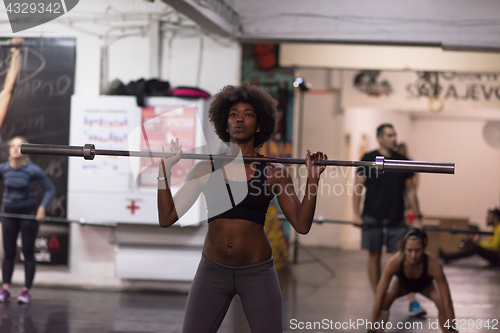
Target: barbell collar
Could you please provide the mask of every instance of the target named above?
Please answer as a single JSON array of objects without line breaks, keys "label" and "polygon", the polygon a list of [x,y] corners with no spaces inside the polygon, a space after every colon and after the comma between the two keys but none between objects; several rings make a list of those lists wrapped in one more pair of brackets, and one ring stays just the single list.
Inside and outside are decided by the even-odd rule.
[{"label": "barbell collar", "polygon": [[85,160],[93,160],[95,156],[95,145],[91,144],[85,144],[83,148],[83,156]]},{"label": "barbell collar", "polygon": [[376,156],[375,163],[376,168],[379,173],[384,173],[385,161],[385,157],[383,156]]}]

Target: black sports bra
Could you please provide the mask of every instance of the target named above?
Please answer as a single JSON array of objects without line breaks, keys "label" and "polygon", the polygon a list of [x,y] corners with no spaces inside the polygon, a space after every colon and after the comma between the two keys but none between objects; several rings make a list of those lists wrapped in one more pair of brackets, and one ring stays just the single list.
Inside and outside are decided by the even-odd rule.
[{"label": "black sports bra", "polygon": [[401,260],[399,272],[395,275],[398,277],[400,285],[402,288],[410,292],[418,292],[422,290],[429,285],[433,281],[433,277],[428,275],[428,256],[425,252],[423,255],[423,270],[421,276],[415,279],[411,279],[406,277],[404,273],[404,258]]},{"label": "black sports bra", "polygon": [[209,177],[204,192],[206,200],[208,213],[208,222],[221,218],[240,219],[248,220],[259,224],[264,225],[267,211],[270,202],[274,196],[270,192],[267,181],[265,162],[255,162],[255,173],[253,177],[246,182],[228,180],[224,175],[223,169],[221,168],[223,161],[215,160],[212,165],[212,172]]}]

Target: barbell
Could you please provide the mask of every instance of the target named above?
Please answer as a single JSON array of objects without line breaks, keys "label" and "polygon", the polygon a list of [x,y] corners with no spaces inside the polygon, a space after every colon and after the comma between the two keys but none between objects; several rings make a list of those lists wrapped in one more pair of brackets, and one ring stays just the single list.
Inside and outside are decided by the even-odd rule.
[{"label": "barbell", "polygon": [[[94,221],[88,220],[83,217],[77,220],[73,220],[65,218],[59,217],[46,216],[44,220],[48,222],[67,223],[67,224],[72,223],[83,225],[101,226],[108,227],[116,227],[117,223],[113,222],[105,221]],[[20,214],[0,212],[0,217],[12,218],[28,220],[36,220],[36,215]]]},{"label": "barbell", "polygon": [[[425,226],[422,228],[426,231],[439,232],[448,232],[452,234],[475,234],[492,236],[493,232],[474,230],[470,229],[448,228],[442,228],[434,226]],[[326,219],[322,217],[313,218],[313,222],[319,224],[327,223],[332,224],[337,224],[350,225],[362,228],[362,225],[358,225],[351,221],[341,220]],[[286,216],[279,214],[275,217],[280,220],[286,220]]]},{"label": "barbell", "polygon": [[441,232],[448,232],[452,234],[472,234],[487,235],[491,236],[495,233],[492,232],[475,230],[469,229],[449,228],[443,228],[432,226],[424,226],[424,230],[426,231]]},{"label": "barbell", "polygon": [[[455,167],[455,163],[444,163],[417,161],[384,159],[386,158],[382,156],[377,156],[375,161],[353,161],[331,160],[313,160],[313,165],[356,167],[374,167],[378,172],[382,173],[386,171],[395,172],[412,172],[433,173],[454,174]],[[93,144],[86,144],[82,146],[48,145],[46,144],[21,144],[21,154],[56,155],[82,157],[87,160],[93,160],[96,155],[107,156],[141,157],[152,158],[167,158],[176,155],[173,153],[161,152],[96,149]],[[248,163],[257,162],[261,162],[291,164],[305,164],[305,159],[278,157],[256,157],[242,156],[243,160]],[[224,160],[231,161],[238,157],[236,156],[226,155],[196,154],[182,153],[181,159],[210,160]]]},{"label": "barbell", "polygon": [[[338,224],[351,225],[357,227],[361,227],[361,225],[358,225],[351,221],[342,220],[338,220],[326,219],[322,217],[316,217],[318,218],[313,218],[313,221],[311,221],[318,224],[329,223],[334,224]],[[281,214],[278,214],[276,217],[277,219],[282,220],[287,220],[285,216]]]},{"label": "barbell", "polygon": [[[89,221],[83,218],[76,220],[71,220],[66,218],[46,216],[44,220],[48,222],[69,223],[74,223],[84,225],[115,227],[116,223],[105,221]],[[424,231],[443,232],[448,232],[454,234],[475,234],[493,236],[493,232],[466,229],[452,228],[442,228],[434,226],[424,226]],[[323,217],[313,218],[313,222],[320,224],[326,223],[350,225],[357,227],[362,227],[350,221],[340,220],[324,219]],[[19,214],[0,212],[0,217],[14,218],[21,219],[36,220],[36,215]],[[286,220],[286,216],[279,214],[275,217],[280,220]]]},{"label": "barbell", "polygon": [[[484,231],[468,229],[450,228],[442,228],[428,225],[423,227],[425,231],[448,232],[452,234],[476,234],[480,235],[493,236],[493,232],[489,231]],[[353,223],[352,221],[326,219],[322,217],[314,217],[313,222],[320,224],[326,223],[351,225],[358,228],[362,228],[362,225]],[[279,214],[275,216],[279,220],[287,220],[284,214]]]}]

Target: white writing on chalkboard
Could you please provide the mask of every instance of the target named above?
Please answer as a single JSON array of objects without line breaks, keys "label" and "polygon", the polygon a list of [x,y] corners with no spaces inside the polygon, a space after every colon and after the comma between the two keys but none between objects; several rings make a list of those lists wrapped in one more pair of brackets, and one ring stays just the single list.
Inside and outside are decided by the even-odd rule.
[{"label": "white writing on chalkboard", "polygon": [[47,97],[64,96],[73,92],[69,90],[72,86],[72,82],[71,78],[67,75],[63,75],[52,81],[44,81],[40,79],[34,79],[23,84],[18,86],[15,91],[14,96],[16,98],[26,98]]}]

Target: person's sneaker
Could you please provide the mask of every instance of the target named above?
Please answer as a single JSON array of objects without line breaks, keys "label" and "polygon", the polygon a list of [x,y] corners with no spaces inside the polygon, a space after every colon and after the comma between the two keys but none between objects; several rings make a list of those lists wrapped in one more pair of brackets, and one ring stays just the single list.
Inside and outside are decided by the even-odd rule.
[{"label": "person's sneaker", "polygon": [[10,300],[10,292],[8,290],[4,289],[3,290],[0,294],[0,301],[1,303],[6,302]]},{"label": "person's sneaker", "polygon": [[409,312],[411,316],[417,317],[421,317],[425,315],[426,315],[426,311],[422,308],[416,300],[415,300],[409,304]]},{"label": "person's sneaker", "polygon": [[19,297],[17,299],[19,303],[24,303],[26,304],[31,302],[31,298],[29,293],[26,289],[26,291],[23,291]]}]

